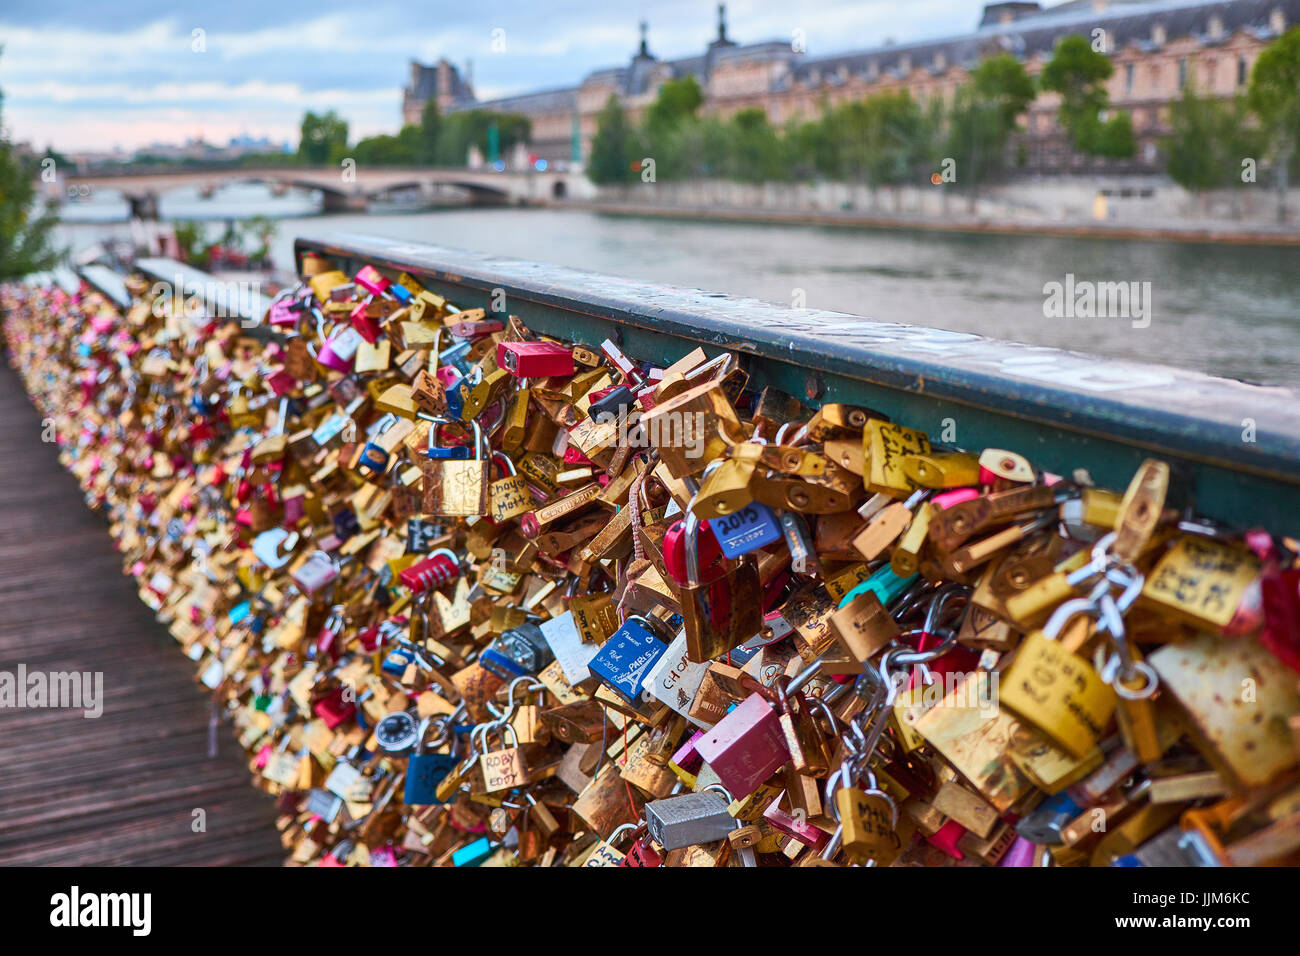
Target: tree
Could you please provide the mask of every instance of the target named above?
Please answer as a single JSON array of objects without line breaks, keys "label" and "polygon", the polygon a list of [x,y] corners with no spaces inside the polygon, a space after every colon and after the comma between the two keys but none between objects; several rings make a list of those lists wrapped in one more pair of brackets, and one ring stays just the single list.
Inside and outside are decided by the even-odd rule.
[{"label": "tree", "polygon": [[438,142],[441,132],[442,123],[437,101],[431,98],[426,104],[422,111],[418,137],[418,163],[423,164],[433,165],[437,163],[438,150]]},{"label": "tree", "polygon": [[1262,51],[1252,70],[1247,98],[1251,108],[1259,120],[1268,145],[1268,151],[1275,168],[1275,183],[1277,191],[1277,215],[1279,222],[1287,219],[1286,196],[1289,167],[1300,143],[1300,27],[1293,27]]},{"label": "tree", "polygon": [[[1100,121],[1100,113],[1108,106],[1109,98],[1105,82],[1113,74],[1113,65],[1105,54],[1094,50],[1085,36],[1074,34],[1059,41],[1049,62],[1045,65],[1040,77],[1040,84],[1044,90],[1056,92],[1062,96],[1058,116],[1063,127],[1070,133],[1074,146],[1083,152],[1095,155],[1115,155],[1115,149],[1124,149],[1131,138],[1131,122],[1116,117],[1106,122]],[[1128,123],[1129,140],[1125,139],[1124,123]],[[1134,150],[1130,150],[1122,156],[1132,156]]]},{"label": "tree", "polygon": [[452,113],[440,119],[436,141],[436,165],[464,166],[471,146],[476,146],[486,156],[488,152],[489,131],[495,123],[501,153],[506,156],[517,143],[527,143],[531,136],[531,124],[527,118],[518,114],[505,114],[482,110],[471,110]]},{"label": "tree", "polygon": [[612,94],[598,117],[597,130],[592,142],[587,168],[588,178],[597,185],[629,182],[632,157],[630,146],[631,133],[626,116],[617,98]]},{"label": "tree", "polygon": [[1017,118],[1034,98],[1033,85],[1021,63],[1009,54],[1000,54],[980,62],[972,74],[971,81],[958,89],[948,117],[947,155],[957,161],[958,182],[969,188],[972,206],[980,186],[1003,165],[1008,138],[1017,127]]},{"label": "tree", "polygon": [[683,122],[694,119],[703,101],[703,96],[697,80],[692,74],[683,77],[667,81],[660,87],[655,101],[647,112],[646,127],[653,132],[669,131]]},{"label": "tree", "polygon": [[348,123],[332,110],[320,116],[309,110],[304,116],[301,124],[298,156],[302,162],[314,165],[322,165],[330,162],[342,152],[346,154],[348,138]]},{"label": "tree", "polygon": [[1189,191],[1198,194],[1209,189],[1240,184],[1241,158],[1257,151],[1251,145],[1258,135],[1244,125],[1245,109],[1241,101],[1199,96],[1192,84],[1187,84],[1179,100],[1172,102],[1170,110],[1171,134],[1163,143],[1168,159],[1167,170],[1171,178]]},{"label": "tree", "polygon": [[[58,219],[48,206],[37,214],[35,180],[42,170],[36,159],[25,159],[17,155],[11,143],[0,132],[0,279],[20,276],[53,268],[62,253],[51,246],[52,231]],[[3,104],[3,94],[0,93],[0,108]]]},{"label": "tree", "polygon": [[787,178],[788,171],[785,161],[785,148],[776,130],[769,122],[765,110],[760,107],[752,107],[740,111],[731,118],[733,141],[732,159],[733,163],[732,174],[739,181],[759,183]]}]

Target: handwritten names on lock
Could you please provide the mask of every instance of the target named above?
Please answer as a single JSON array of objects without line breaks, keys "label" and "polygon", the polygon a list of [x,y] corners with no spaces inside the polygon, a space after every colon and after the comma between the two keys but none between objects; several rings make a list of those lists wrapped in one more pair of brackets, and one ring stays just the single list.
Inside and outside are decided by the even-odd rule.
[{"label": "handwritten names on lock", "polygon": [[626,700],[634,701],[641,692],[645,677],[650,667],[663,656],[667,649],[666,645],[657,639],[645,626],[634,620],[628,620],[592,658],[589,665],[591,671]]},{"label": "handwritten names on lock", "polygon": [[533,507],[533,502],[528,489],[526,476],[520,475],[511,475],[497,481],[490,486],[490,513],[492,520],[499,523],[524,513]]},{"label": "handwritten names on lock", "polygon": [[512,747],[504,750],[485,753],[480,758],[480,765],[483,775],[486,792],[491,793],[523,785],[528,780],[519,747]]},{"label": "handwritten names on lock", "polygon": [[1247,551],[1220,541],[1185,534],[1178,540],[1157,564],[1143,590],[1143,598],[1152,601],[1192,622],[1223,628],[1231,621],[1247,589],[1259,577],[1260,567],[1258,560]]},{"label": "handwritten names on lock", "polygon": [[1110,720],[1116,704],[1115,694],[1090,665],[1038,630],[1025,640],[1003,682],[1001,700],[1076,757],[1084,757],[1100,738]]},{"label": "handwritten names on lock", "polygon": [[849,852],[864,859],[874,859],[878,863],[887,865],[901,852],[902,844],[894,825],[894,812],[888,800],[881,796],[854,789],[847,789],[837,792],[840,814],[844,821],[844,846]]},{"label": "handwritten names on lock", "polygon": [[870,461],[870,474],[868,485],[873,491],[912,491],[916,486],[903,467],[903,458],[914,455],[928,455],[932,449],[925,432],[873,419],[868,422],[868,442]]}]

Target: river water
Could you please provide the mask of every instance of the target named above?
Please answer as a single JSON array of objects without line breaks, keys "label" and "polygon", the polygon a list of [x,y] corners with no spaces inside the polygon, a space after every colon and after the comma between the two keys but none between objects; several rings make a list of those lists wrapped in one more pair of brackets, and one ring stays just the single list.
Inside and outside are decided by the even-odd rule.
[{"label": "river water", "polygon": [[[459,209],[416,213],[312,215],[310,201],[290,195],[279,199],[247,193],[251,187],[232,187],[210,202],[183,196],[164,197],[163,216],[221,218],[261,213],[282,215],[272,253],[278,270],[291,271],[294,237],[339,231],[413,240],[560,264],[584,270],[855,314],[870,319],[908,323],[1177,366],[1249,381],[1300,386],[1300,249],[1106,240],[946,234],[916,231],[690,221],[619,216],[564,209]],[[1079,291],[1088,283],[1134,283],[1128,312],[1125,316],[1046,315],[1052,282]],[[66,222],[59,228],[63,242],[77,249],[110,235],[129,235],[126,223],[102,221],[122,214],[110,201],[67,206],[67,216],[101,221]]]}]

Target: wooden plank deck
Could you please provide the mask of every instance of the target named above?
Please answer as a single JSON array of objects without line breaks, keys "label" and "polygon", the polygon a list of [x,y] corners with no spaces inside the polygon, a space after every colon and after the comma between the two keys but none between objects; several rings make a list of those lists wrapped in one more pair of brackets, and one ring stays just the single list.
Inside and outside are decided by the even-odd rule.
[{"label": "wooden plank deck", "polygon": [[[40,419],[12,369],[0,361],[0,671],[15,672],[20,661],[29,672],[80,671],[103,672],[103,714],[87,720],[80,709],[0,709],[0,865],[279,865],[285,858],[274,823],[273,799],[251,786],[244,756],[226,723],[217,730],[218,758],[207,759],[210,705],[203,688],[193,680],[194,666],[136,595],[133,582],[124,576],[104,521],[86,507],[75,479],[58,464],[55,445],[42,443]],[[196,807],[206,811],[206,832],[191,831]]]}]

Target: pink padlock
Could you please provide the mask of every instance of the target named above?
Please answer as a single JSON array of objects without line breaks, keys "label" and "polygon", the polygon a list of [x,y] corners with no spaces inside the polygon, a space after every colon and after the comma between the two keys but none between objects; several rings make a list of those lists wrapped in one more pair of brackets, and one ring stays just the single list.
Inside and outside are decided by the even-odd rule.
[{"label": "pink padlock", "polygon": [[439,367],[434,373],[439,382],[449,389],[455,387],[462,377],[458,370],[453,365]]},{"label": "pink padlock", "polygon": [[382,334],[382,330],[378,322],[368,316],[366,303],[360,303],[350,314],[350,320],[354,329],[370,344],[374,345]]},{"label": "pink padlock", "polygon": [[759,693],[753,693],[737,706],[696,742],[696,749],[717,775],[725,788],[738,800],[747,797],[790,759],[777,713]]},{"label": "pink padlock", "polygon": [[270,325],[278,327],[296,326],[300,313],[292,308],[294,300],[287,298],[274,301],[270,307],[268,321]]},{"label": "pink padlock", "polygon": [[356,353],[363,339],[361,335],[352,327],[347,327],[323,343],[316,357],[317,363],[334,370],[346,373],[352,371]]},{"label": "pink padlock", "polygon": [[931,500],[931,505],[942,510],[959,503],[979,497],[981,492],[974,488],[958,488],[936,494]]},{"label": "pink padlock", "polygon": [[774,801],[764,810],[763,818],[776,829],[784,833],[805,846],[817,850],[823,846],[827,838],[826,833],[806,820],[802,820],[779,808],[779,801]]},{"label": "pink padlock", "polygon": [[391,284],[389,280],[383,276],[372,265],[366,265],[355,275],[354,282],[372,295],[383,295]]}]

